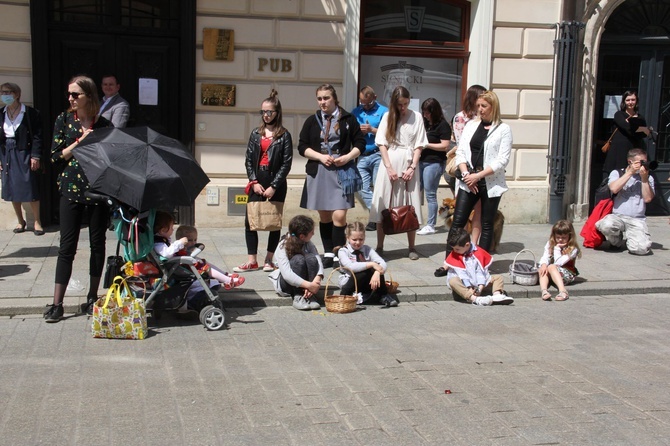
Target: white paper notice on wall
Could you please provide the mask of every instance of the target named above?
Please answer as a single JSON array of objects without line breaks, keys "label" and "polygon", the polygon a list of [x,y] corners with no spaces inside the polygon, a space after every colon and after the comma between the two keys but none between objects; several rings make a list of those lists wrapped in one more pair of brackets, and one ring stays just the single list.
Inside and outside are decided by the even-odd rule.
[{"label": "white paper notice on wall", "polygon": [[138,97],[140,105],[150,105],[154,106],[158,105],[158,80],[149,78],[140,78],[139,80]]},{"label": "white paper notice on wall", "polygon": [[613,119],[616,112],[620,109],[620,105],[622,97],[622,95],[605,95],[604,107],[603,118],[606,119]]}]

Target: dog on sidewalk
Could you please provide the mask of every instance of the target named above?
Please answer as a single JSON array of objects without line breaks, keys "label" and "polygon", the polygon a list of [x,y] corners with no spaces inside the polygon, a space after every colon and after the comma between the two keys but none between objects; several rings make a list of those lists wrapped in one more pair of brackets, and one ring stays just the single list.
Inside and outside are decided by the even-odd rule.
[{"label": "dog on sidewalk", "polygon": [[[445,220],[445,226],[449,229],[451,228],[453,221],[453,216],[455,208],[456,200],[452,198],[444,198],[442,206],[439,208],[438,215]],[[503,231],[505,217],[503,213],[498,210],[494,219],[494,235],[490,251],[491,253],[495,252],[500,243]],[[472,211],[466,224],[465,228],[468,233],[472,233],[472,222],[474,211]]]}]

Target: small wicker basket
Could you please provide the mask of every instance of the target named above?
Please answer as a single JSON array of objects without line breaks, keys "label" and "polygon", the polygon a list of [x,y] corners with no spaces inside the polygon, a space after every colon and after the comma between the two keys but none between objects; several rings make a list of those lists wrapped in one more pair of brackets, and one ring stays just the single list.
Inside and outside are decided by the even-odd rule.
[{"label": "small wicker basket", "polygon": [[337,270],[345,270],[349,271],[354,279],[355,293],[358,293],[357,282],[354,272],[349,269],[344,267],[333,268],[333,269],[328,277],[326,284],[324,295],[325,295],[324,300],[327,311],[333,313],[339,313],[341,314],[353,312],[356,310],[358,299],[356,296],[340,295],[336,295],[328,296],[328,287],[333,273]]},{"label": "small wicker basket", "polygon": [[[509,273],[513,283],[515,283],[526,286],[533,286],[539,284],[539,272],[534,253],[527,249],[523,249],[516,254],[512,264],[509,268]],[[524,252],[528,252],[533,256],[533,260],[532,264],[527,262],[517,262],[517,257]]]},{"label": "small wicker basket", "polygon": [[398,282],[393,280],[393,277],[391,273],[387,270],[386,272],[388,276],[388,280],[385,280],[386,285],[387,289],[387,293],[392,294],[396,294],[398,291],[399,284]]}]

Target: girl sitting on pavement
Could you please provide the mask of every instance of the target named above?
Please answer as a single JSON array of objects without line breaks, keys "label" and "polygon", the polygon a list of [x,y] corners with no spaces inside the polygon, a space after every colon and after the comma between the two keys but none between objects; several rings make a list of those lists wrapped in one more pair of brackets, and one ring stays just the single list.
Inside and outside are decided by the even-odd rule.
[{"label": "girl sitting on pavement", "polygon": [[274,256],[278,265],[278,272],[270,275],[271,279],[277,279],[276,291],[293,296],[293,307],[299,310],[320,310],[320,304],[314,299],[319,291],[324,274],[322,261],[315,246],[311,241],[314,234],[314,219],[304,215],[297,215],[290,220],[288,227],[288,232],[280,242]]},{"label": "girl sitting on pavement", "polygon": [[365,225],[360,222],[354,222],[347,225],[346,233],[347,244],[338,250],[338,257],[341,267],[347,268],[354,273],[355,279],[348,274],[341,275],[347,281],[341,284],[341,295],[353,295],[357,283],[358,289],[362,296],[363,303],[377,298],[385,307],[398,307],[398,301],[388,294],[384,274],[386,270],[386,263],[371,246],[365,245]]},{"label": "girl sitting on pavement", "polygon": [[550,237],[544,248],[544,254],[540,260],[539,279],[542,300],[547,301],[551,300],[552,296],[548,289],[551,281],[558,288],[559,292],[555,298],[558,302],[568,300],[569,296],[567,291],[564,285],[572,283],[579,273],[575,265],[576,258],[581,257],[581,252],[576,237],[575,231],[572,223],[566,220],[559,220],[552,228]]}]

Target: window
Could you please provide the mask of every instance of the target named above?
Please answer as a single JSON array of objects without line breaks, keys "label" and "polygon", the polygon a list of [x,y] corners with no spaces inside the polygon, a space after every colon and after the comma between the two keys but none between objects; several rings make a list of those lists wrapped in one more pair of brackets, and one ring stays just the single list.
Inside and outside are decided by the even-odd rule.
[{"label": "window", "polygon": [[60,22],[97,25],[107,27],[144,28],[174,30],[179,29],[179,4],[178,0],[51,0],[49,6],[49,21],[54,22]]}]

